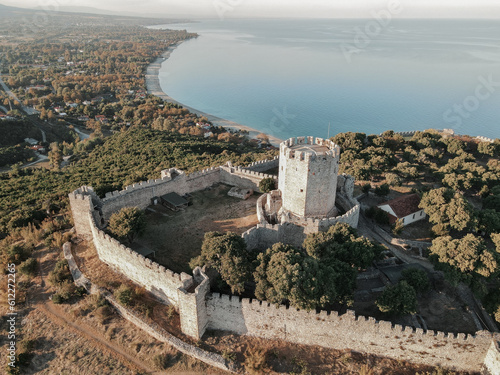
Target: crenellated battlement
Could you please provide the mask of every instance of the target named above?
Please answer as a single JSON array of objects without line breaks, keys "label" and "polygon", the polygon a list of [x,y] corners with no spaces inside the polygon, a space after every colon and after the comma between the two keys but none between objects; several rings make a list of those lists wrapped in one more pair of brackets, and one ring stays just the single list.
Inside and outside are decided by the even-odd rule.
[{"label": "crenellated battlement", "polygon": [[[212,293],[207,296],[207,310],[209,317],[209,328],[229,330],[236,333],[272,339],[281,339],[299,344],[316,345],[343,350],[354,350],[416,363],[465,371],[478,371],[484,363],[492,369],[499,365],[495,357],[498,353],[497,348],[491,346],[493,336],[487,331],[478,331],[475,335],[457,334],[428,330],[393,324],[388,321],[377,321],[374,317],[356,316],[354,311],[348,310],[343,314],[333,311],[304,311],[282,305],[277,306],[264,301]],[[491,360],[484,360],[486,352]]]},{"label": "crenellated battlement", "polygon": [[[292,159],[301,160],[309,162],[316,160],[322,160],[327,156],[334,158],[339,158],[340,154],[340,147],[333,142],[322,138],[315,138],[311,136],[305,137],[289,138],[280,144],[280,157],[288,159]],[[312,147],[305,147],[309,145]]]},{"label": "crenellated battlement", "polygon": [[258,308],[260,313],[266,314],[266,310],[272,315],[279,315],[279,313],[285,311],[292,316],[298,316],[316,321],[331,323],[338,323],[339,328],[346,325],[351,330],[356,330],[356,327],[363,331],[370,330],[375,334],[380,335],[398,335],[403,334],[415,336],[419,338],[436,339],[442,339],[452,343],[455,342],[461,343],[476,344],[477,342],[484,343],[485,339],[489,342],[492,337],[491,333],[484,331],[479,331],[474,335],[462,333],[452,333],[430,330],[394,324],[389,321],[379,321],[374,318],[356,314],[354,310],[347,310],[343,315],[336,311],[328,311],[324,310],[316,311],[309,311],[297,309],[286,305],[281,305],[272,304],[266,301],[218,293],[210,293],[209,298],[219,304],[224,305],[233,305],[250,308]]},{"label": "crenellated battlement", "polygon": [[232,173],[234,173],[244,175],[261,179],[266,178],[276,178],[275,176],[255,171],[251,170],[245,168],[240,166],[237,166],[232,168]]},{"label": "crenellated battlement", "polygon": [[220,167],[212,167],[210,168],[201,170],[201,171],[194,172],[190,174],[187,175],[187,180],[191,180],[207,176],[208,175],[219,172],[220,171]]},{"label": "crenellated battlement", "polygon": [[127,258],[131,257],[141,265],[141,264],[147,268],[162,274],[176,282],[181,282],[187,279],[192,279],[192,277],[184,273],[183,277],[179,274],[175,273],[150,259],[143,256],[132,249],[124,245],[120,242],[103,231],[97,228],[95,222],[93,222],[94,229],[97,237],[101,245],[112,247],[116,253],[117,259]]},{"label": "crenellated battlement", "polygon": [[259,172],[261,172],[277,167],[279,164],[279,156],[275,156],[274,158],[269,160],[267,159],[259,161],[253,162],[244,168],[244,169],[251,170]]}]

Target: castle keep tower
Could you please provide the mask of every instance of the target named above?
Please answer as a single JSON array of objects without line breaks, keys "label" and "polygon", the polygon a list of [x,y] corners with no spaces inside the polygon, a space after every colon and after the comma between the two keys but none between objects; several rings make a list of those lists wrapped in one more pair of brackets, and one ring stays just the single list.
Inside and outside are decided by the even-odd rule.
[{"label": "castle keep tower", "polygon": [[282,211],[301,217],[307,217],[322,218],[335,216],[336,212],[335,205],[340,148],[331,141],[309,136],[288,139],[280,144],[279,171],[279,187],[282,197]]}]

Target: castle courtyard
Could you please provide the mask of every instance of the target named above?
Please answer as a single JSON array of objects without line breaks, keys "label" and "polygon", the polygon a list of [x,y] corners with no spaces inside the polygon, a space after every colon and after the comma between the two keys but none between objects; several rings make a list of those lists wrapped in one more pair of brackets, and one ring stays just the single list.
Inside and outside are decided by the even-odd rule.
[{"label": "castle courtyard", "polygon": [[223,184],[219,184],[207,189],[192,193],[190,198],[191,204],[186,209],[176,212],[170,210],[161,205],[154,205],[147,208],[145,212],[148,225],[145,233],[142,237],[135,240],[131,247],[136,250],[143,249],[156,251],[154,261],[177,273],[183,272],[190,273],[189,262],[192,258],[200,254],[204,233],[211,231],[229,231],[240,234],[253,227],[258,223],[255,207],[258,195],[252,195],[246,201],[226,195],[231,187]]}]

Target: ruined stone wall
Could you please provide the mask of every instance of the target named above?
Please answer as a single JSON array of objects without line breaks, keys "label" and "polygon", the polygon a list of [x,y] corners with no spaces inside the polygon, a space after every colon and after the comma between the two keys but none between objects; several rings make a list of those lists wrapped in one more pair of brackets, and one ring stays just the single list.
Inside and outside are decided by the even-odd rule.
[{"label": "ruined stone wall", "polygon": [[277,155],[276,157],[270,160],[267,159],[265,160],[253,162],[249,165],[243,168],[245,169],[257,172],[264,172],[277,167],[279,166],[279,158]]},{"label": "ruined stone wall", "polygon": [[[390,322],[381,321],[377,322],[374,318],[356,317],[352,311],[340,316],[334,312],[328,314],[323,311],[319,313],[300,311],[282,306],[277,307],[263,302],[217,294],[210,294],[207,299],[207,308],[209,319],[209,328],[271,339],[280,339],[300,344],[315,345],[342,350],[347,349],[434,366],[441,366],[452,369],[471,371],[479,371],[492,342],[492,335],[485,331],[480,331],[474,337],[463,334],[454,335],[431,331],[425,333],[420,329],[404,328],[400,325],[392,326]],[[494,360],[494,367],[499,362]],[[493,355],[498,354],[493,350]]]},{"label": "ruined stone wall", "polygon": [[[187,343],[169,333],[155,323],[146,322],[142,317],[132,310],[120,304],[113,295],[106,290],[95,285],[81,273],[75,261],[71,251],[71,243],[68,242],[63,245],[63,253],[68,262],[73,279],[77,286],[82,286],[91,294],[100,294],[115,308],[122,317],[151,336],[160,341],[172,346],[176,349],[185,354],[195,358],[214,367],[222,369],[231,373],[237,373],[237,369],[234,363],[225,360],[221,355],[211,352],[206,351],[195,346]],[[206,285],[201,289],[203,281],[197,289],[203,290],[203,304],[205,295],[207,291]]]},{"label": "ruined stone wall", "polygon": [[268,221],[266,219],[265,217],[264,210],[265,202],[267,201],[268,195],[269,194],[265,193],[260,196],[257,200],[256,206],[257,216],[259,223],[264,224]]}]

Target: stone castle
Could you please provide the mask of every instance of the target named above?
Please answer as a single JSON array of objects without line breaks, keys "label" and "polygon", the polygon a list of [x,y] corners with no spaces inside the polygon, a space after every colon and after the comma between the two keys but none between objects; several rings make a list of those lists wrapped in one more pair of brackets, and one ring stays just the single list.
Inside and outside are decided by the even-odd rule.
[{"label": "stone castle", "polygon": [[200,339],[208,328],[311,345],[318,345],[336,349],[348,349],[435,366],[467,371],[482,371],[486,374],[500,374],[500,338],[485,331],[477,332],[475,336],[455,335],[401,326],[360,316],[356,317],[352,310],[341,316],[334,312],[305,312],[282,306],[278,308],[266,302],[210,293],[210,281],[203,269],[196,268],[192,275],[175,273],[130,249],[102,231],[111,215],[124,207],[134,206],[144,209],[150,205],[153,198],[172,192],[182,195],[201,190],[219,183],[258,191],[260,180],[274,176],[261,173],[279,166],[278,189],[261,195],[257,201],[257,213],[259,224],[242,235],[249,249],[264,249],[279,241],[300,246],[308,233],[324,230],[337,222],[345,222],[357,228],[361,204],[353,197],[354,179],[349,175],[338,175],[340,149],[333,142],[319,138],[299,137],[289,139],[281,144],[279,158],[253,163],[245,168],[226,165],[187,175],[182,171],[172,168],[161,172],[161,178],[129,186],[124,190],[106,194],[101,200],[90,187],[81,187],[69,195],[76,231],[80,236],[93,241],[100,259],[114,269],[148,290],[164,303],[175,307],[179,311],[182,333]]}]

